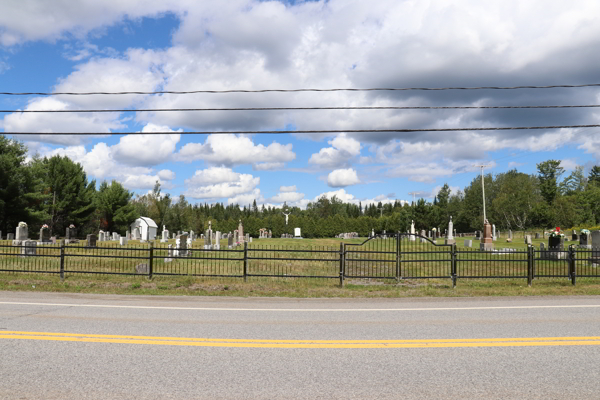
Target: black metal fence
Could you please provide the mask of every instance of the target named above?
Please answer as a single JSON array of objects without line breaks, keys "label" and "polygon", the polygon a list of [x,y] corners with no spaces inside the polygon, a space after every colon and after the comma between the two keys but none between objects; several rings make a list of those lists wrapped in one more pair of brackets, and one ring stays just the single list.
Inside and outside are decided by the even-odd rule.
[{"label": "black metal fence", "polygon": [[200,240],[189,248],[183,249],[162,244],[138,243],[123,246],[110,242],[98,242],[98,246],[88,246],[86,242],[67,244],[39,244],[29,241],[27,245],[0,244],[0,272],[15,272],[56,274],[63,278],[68,274],[96,274],[156,276],[179,276],[249,278],[307,278],[338,279],[342,286],[345,279],[451,279],[454,285],[461,279],[526,279],[530,286],[536,278],[567,278],[575,285],[577,277],[600,278],[600,248],[559,247],[542,250],[532,246],[484,251],[457,245],[444,239],[438,239],[439,244],[421,235],[399,233],[391,236],[377,236],[360,243],[340,243],[339,247],[306,245],[299,241],[295,247],[276,245],[248,244],[232,248],[207,249]]}]

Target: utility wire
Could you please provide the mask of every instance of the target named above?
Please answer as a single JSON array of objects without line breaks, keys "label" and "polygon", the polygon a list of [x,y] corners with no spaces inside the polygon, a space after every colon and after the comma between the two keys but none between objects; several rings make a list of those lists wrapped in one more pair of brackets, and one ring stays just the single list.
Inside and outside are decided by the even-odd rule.
[{"label": "utility wire", "polygon": [[398,88],[334,88],[320,89],[314,88],[292,89],[270,89],[248,90],[243,89],[221,90],[205,90],[183,91],[132,91],[110,92],[0,92],[0,95],[19,96],[35,95],[40,96],[73,95],[129,95],[133,94],[140,95],[169,94],[194,94],[205,93],[209,94],[224,93],[255,93],[278,92],[284,93],[297,92],[339,92],[343,91],[352,92],[385,91],[432,91],[455,90],[503,90],[526,89],[576,88],[591,87],[600,87],[600,82],[593,84],[567,85],[529,86],[517,86],[507,87],[493,86],[471,87],[444,87],[434,88],[420,87]]},{"label": "utility wire", "polygon": [[167,108],[145,109],[86,109],[64,110],[0,110],[0,113],[93,113],[136,112],[178,112],[201,111],[278,111],[301,110],[432,110],[455,109],[549,109],[572,108],[600,108],[600,105],[534,105],[532,106],[365,106],[333,107],[260,107],[238,108]]},{"label": "utility wire", "polygon": [[495,131],[518,130],[537,130],[554,129],[577,128],[585,128],[600,127],[600,124],[592,125],[574,125],[552,126],[507,127],[451,128],[407,129],[403,128],[395,129],[367,129],[345,130],[302,130],[288,131],[274,130],[252,131],[247,130],[233,131],[189,131],[175,132],[171,131],[163,132],[57,132],[53,133],[37,132],[0,132],[6,135],[108,135],[144,135],[148,134],[152,135],[165,134],[197,134],[201,135],[212,134],[291,134],[300,133],[304,134],[323,133],[401,133],[424,132],[446,132],[469,131]]}]

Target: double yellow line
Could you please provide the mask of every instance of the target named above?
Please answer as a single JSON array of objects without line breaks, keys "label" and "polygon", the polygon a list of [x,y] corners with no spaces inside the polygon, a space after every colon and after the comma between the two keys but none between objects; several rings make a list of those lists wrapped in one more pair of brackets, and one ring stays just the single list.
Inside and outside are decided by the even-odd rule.
[{"label": "double yellow line", "polygon": [[145,336],[80,334],[41,332],[5,331],[0,333],[0,339],[38,340],[74,342],[134,344],[180,346],[213,347],[281,348],[306,348],[346,349],[407,348],[445,348],[468,347],[508,347],[531,346],[581,346],[600,345],[600,337],[549,337],[527,338],[491,338],[469,339],[429,339],[407,340],[287,340],[265,339],[228,339],[206,338],[163,337]]}]

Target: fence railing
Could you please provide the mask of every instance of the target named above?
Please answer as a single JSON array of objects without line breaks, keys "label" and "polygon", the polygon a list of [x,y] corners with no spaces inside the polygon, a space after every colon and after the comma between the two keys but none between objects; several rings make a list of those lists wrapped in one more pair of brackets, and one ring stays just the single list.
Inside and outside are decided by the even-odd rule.
[{"label": "fence railing", "polygon": [[342,286],[345,279],[451,279],[455,287],[458,279],[526,279],[529,285],[537,278],[567,278],[575,285],[577,277],[600,278],[600,248],[580,248],[575,246],[541,249],[530,246],[523,248],[486,251],[449,244],[436,243],[430,239],[412,234],[398,234],[393,236],[371,238],[362,243],[342,243],[338,246],[297,245],[293,247],[245,243],[233,248],[207,249],[197,243],[190,248],[180,249],[157,243],[131,243],[124,247],[112,242],[98,242],[98,246],[90,246],[84,241],[78,243],[38,244],[31,242],[27,245],[0,244],[0,272],[57,274],[64,279],[65,275],[88,274],[159,276],[182,276],[248,278],[306,278],[339,279]]}]

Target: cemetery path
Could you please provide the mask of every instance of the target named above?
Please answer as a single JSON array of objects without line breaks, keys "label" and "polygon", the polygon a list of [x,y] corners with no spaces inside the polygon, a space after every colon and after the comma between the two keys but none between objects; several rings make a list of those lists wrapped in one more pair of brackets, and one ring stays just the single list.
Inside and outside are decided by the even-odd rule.
[{"label": "cemetery path", "polygon": [[410,399],[433,398],[554,398],[585,399],[597,397],[597,361],[600,355],[600,297],[392,299],[318,299],[166,297],[0,292],[0,398],[13,399],[172,399],[223,398],[250,399],[299,398],[397,398]]}]

